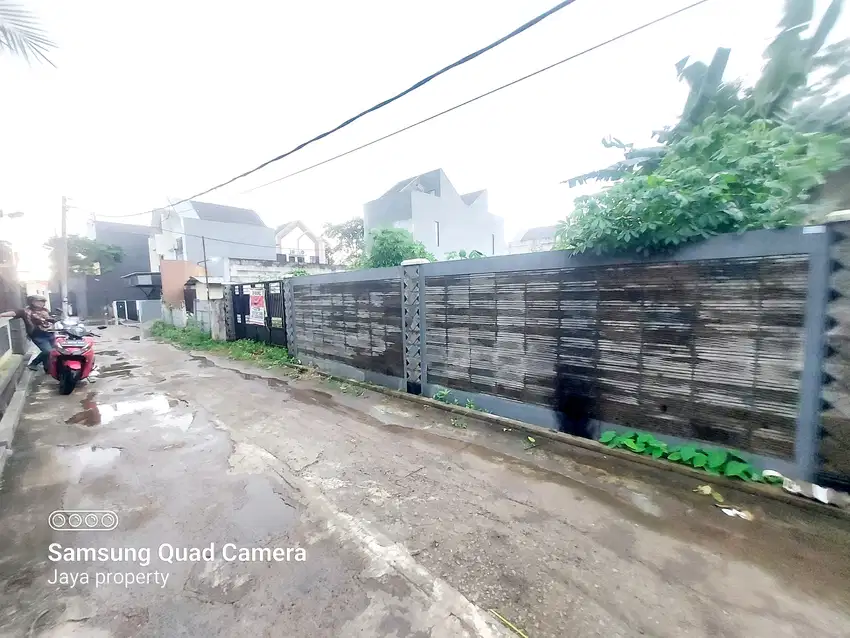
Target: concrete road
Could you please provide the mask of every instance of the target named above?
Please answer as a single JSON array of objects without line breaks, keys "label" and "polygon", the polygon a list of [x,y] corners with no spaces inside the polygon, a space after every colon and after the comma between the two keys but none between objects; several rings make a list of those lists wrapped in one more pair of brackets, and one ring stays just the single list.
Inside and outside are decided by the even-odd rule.
[{"label": "concrete road", "polygon": [[[739,497],[734,504],[753,512],[755,521],[727,517],[709,498],[692,492],[698,482],[568,450],[570,458],[550,443],[530,449],[519,434],[312,376],[298,378],[229,361],[193,355],[143,340],[131,328],[109,328],[100,347],[101,380],[60,397],[52,379],[37,379],[15,440],[0,499],[0,635],[9,637],[348,636],[443,637],[511,635],[488,611],[495,609],[531,637],[644,636],[850,636],[850,532],[844,522],[777,504]],[[119,518],[113,531],[86,531],[83,519],[75,530],[52,531],[47,520],[54,510],[112,510]]]}]

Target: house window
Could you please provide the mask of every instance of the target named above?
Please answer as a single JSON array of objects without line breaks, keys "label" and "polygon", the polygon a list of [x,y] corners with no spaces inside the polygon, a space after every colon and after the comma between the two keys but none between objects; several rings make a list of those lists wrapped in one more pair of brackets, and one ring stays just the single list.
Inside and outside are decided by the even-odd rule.
[{"label": "house window", "polygon": [[495,234],[491,234],[491,254],[495,256]]},{"label": "house window", "polygon": [[312,255],[309,257],[310,263],[314,264],[318,264],[319,263],[319,259],[318,256],[314,255]]},{"label": "house window", "polygon": [[305,261],[304,256],[297,256],[296,259],[297,263],[303,264]]},{"label": "house window", "polygon": [[440,224],[437,220],[433,223],[435,224],[435,228],[436,246],[440,247]]}]

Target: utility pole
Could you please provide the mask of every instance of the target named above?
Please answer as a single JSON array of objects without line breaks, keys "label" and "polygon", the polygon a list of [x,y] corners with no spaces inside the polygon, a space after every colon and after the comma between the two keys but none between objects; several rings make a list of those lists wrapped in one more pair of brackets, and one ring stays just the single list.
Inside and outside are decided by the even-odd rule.
[{"label": "utility pole", "polygon": [[61,223],[61,261],[59,266],[60,270],[60,287],[62,302],[62,310],[65,317],[69,316],[70,310],[68,299],[68,279],[69,257],[67,230],[67,213],[68,209],[66,196],[62,195]]},{"label": "utility pole", "polygon": [[206,299],[208,303],[207,308],[210,312],[210,304],[209,306],[210,298],[209,280],[208,271],[208,263],[205,244],[205,237],[201,236],[204,268],[205,273],[205,277]]}]

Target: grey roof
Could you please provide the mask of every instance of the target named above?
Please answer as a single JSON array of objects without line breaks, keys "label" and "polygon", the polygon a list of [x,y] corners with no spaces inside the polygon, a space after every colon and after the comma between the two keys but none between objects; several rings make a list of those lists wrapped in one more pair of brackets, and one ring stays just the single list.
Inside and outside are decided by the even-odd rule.
[{"label": "grey roof", "polygon": [[470,205],[476,201],[486,190],[477,191],[461,195],[461,197],[466,204]]},{"label": "grey roof", "polygon": [[557,225],[553,225],[551,226],[546,226],[531,228],[523,235],[520,241],[534,241],[554,239],[557,229]]},{"label": "grey roof", "polygon": [[254,210],[197,201],[193,201],[189,202],[200,220],[224,223],[242,224],[266,227],[259,215]]},{"label": "grey roof", "polygon": [[381,196],[384,197],[402,191],[407,187],[419,183],[424,191],[434,190],[436,195],[440,197],[440,175],[443,169],[436,169],[425,173],[405,179],[397,183],[390,189]]}]

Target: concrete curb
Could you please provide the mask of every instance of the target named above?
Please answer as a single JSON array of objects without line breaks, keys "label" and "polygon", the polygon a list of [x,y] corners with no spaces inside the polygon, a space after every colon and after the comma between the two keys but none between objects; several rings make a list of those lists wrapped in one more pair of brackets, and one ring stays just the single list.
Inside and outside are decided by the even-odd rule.
[{"label": "concrete curb", "polygon": [[[757,483],[748,483],[705,473],[689,467],[640,455],[623,450],[610,448],[595,440],[585,439],[505,417],[474,410],[458,405],[444,403],[428,397],[413,395],[370,383],[336,376],[322,371],[316,368],[293,363],[282,363],[281,366],[307,373],[315,374],[324,378],[370,390],[402,400],[462,415],[501,428],[510,428],[540,439],[545,439],[582,449],[603,456],[613,457],[624,461],[658,470],[672,472],[729,490],[765,498],[813,512],[844,520],[850,521],[850,511],[792,495],[779,488]],[[204,356],[212,353],[189,350],[190,354]],[[177,347],[166,340],[156,340]],[[248,364],[255,365],[253,361],[243,361]],[[234,361],[241,360],[222,357]]]},{"label": "concrete curb", "polygon": [[2,484],[4,470],[7,459],[13,452],[12,445],[16,429],[27,398],[33,374],[26,366],[30,357],[25,357],[21,364],[24,369],[18,381],[16,390],[0,422],[0,484]]}]

